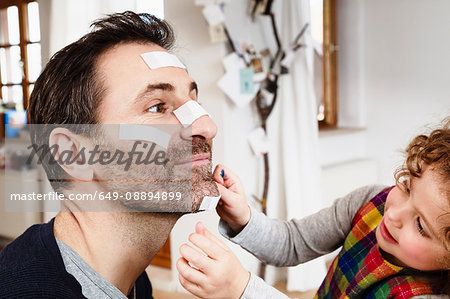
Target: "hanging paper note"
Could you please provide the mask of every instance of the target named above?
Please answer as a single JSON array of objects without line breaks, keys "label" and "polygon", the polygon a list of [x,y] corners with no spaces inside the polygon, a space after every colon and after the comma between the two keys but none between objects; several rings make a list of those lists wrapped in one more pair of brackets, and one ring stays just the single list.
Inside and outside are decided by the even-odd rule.
[{"label": "hanging paper note", "polygon": [[263,66],[262,59],[259,57],[253,57],[251,60],[252,66],[254,70],[255,73],[258,73],[263,72]]},{"label": "hanging paper note", "polygon": [[209,26],[209,30],[210,40],[212,43],[222,43],[226,41],[227,40],[223,23],[222,23],[215,26]]},{"label": "hanging paper note", "polygon": [[254,72],[252,67],[247,67],[249,68],[244,68],[240,69],[240,93],[243,94],[252,94],[254,91],[254,87],[253,80]]},{"label": "hanging paper note", "polygon": [[195,5],[199,6],[203,6],[210,5],[214,4],[216,2],[213,0],[195,0]]},{"label": "hanging paper note", "polygon": [[253,93],[247,94],[242,94],[240,88],[240,69],[245,68],[245,65],[242,59],[234,52],[223,58],[223,64],[226,72],[218,82],[219,88],[228,96],[231,101],[239,107],[244,107],[250,103],[254,98],[259,88],[260,83],[253,81]]},{"label": "hanging paper note", "polygon": [[218,5],[212,4],[214,5],[207,5],[202,11],[203,14],[206,20],[210,26],[215,26],[220,24],[221,23],[225,22],[225,16],[221,9],[219,5]]},{"label": "hanging paper note", "polygon": [[251,132],[248,136],[248,140],[251,147],[253,151],[256,156],[262,155],[268,152],[269,152],[270,144],[269,140],[264,130],[260,127]]}]

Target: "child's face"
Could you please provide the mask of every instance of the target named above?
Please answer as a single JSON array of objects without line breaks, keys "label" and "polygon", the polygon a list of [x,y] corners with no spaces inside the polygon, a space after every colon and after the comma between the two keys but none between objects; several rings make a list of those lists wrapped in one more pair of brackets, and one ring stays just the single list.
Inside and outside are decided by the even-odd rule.
[{"label": "child's face", "polygon": [[440,230],[444,225],[448,225],[450,221],[448,214],[444,215],[445,211],[448,211],[448,201],[445,194],[441,189],[441,185],[435,172],[431,167],[427,167],[420,178],[413,178],[410,187],[410,195],[395,186],[388,195],[382,221],[376,230],[376,236],[378,243],[382,250],[388,254],[388,258],[391,262],[400,266],[407,266],[419,270],[427,271],[443,269],[442,261],[448,258],[448,250],[444,247]]}]

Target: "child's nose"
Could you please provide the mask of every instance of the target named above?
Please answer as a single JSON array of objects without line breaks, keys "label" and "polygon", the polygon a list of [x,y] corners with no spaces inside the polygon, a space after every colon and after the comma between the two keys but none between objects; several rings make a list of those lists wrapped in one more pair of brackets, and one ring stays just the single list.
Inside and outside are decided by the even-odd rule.
[{"label": "child's nose", "polygon": [[392,207],[387,211],[386,211],[384,216],[386,217],[389,223],[397,228],[401,228],[402,226],[401,215],[399,211]]},{"label": "child's nose", "polygon": [[411,214],[411,207],[406,203],[401,203],[392,206],[385,212],[385,216],[391,224],[398,228],[401,228],[409,215]]}]

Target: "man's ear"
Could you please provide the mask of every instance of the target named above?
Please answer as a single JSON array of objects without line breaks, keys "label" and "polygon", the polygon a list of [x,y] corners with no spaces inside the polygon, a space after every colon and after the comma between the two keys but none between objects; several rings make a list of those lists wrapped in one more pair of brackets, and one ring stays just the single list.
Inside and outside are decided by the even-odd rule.
[{"label": "man's ear", "polygon": [[65,172],[76,180],[85,181],[91,181],[93,178],[93,169],[88,163],[86,156],[88,150],[84,147],[82,142],[83,138],[80,136],[65,128],[60,127],[53,129],[49,137],[49,147],[55,149],[51,151],[54,155],[54,158],[60,166]]}]

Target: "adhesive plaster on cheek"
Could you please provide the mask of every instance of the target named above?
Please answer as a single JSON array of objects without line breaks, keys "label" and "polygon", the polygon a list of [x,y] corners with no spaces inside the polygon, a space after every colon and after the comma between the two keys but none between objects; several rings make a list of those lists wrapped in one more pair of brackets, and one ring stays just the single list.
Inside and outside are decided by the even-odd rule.
[{"label": "adhesive plaster on cheek", "polygon": [[141,54],[141,56],[150,69],[154,69],[164,67],[176,67],[185,69],[186,68],[183,64],[178,58],[178,57],[174,55],[167,52],[157,51],[151,51],[153,52],[149,52]]},{"label": "adhesive plaster on cheek", "polygon": [[178,120],[185,128],[190,126],[197,119],[205,115],[210,116],[210,115],[198,102],[191,100],[190,100],[175,110],[173,112]]},{"label": "adhesive plaster on cheek", "polygon": [[216,207],[221,197],[221,196],[220,192],[219,195],[216,197],[205,196],[200,206],[199,211],[203,211],[214,210]]},{"label": "adhesive plaster on cheek", "polygon": [[120,124],[119,133],[119,140],[142,140],[146,141],[153,142],[167,149],[171,137],[172,136],[154,127],[146,125],[124,124]]}]

